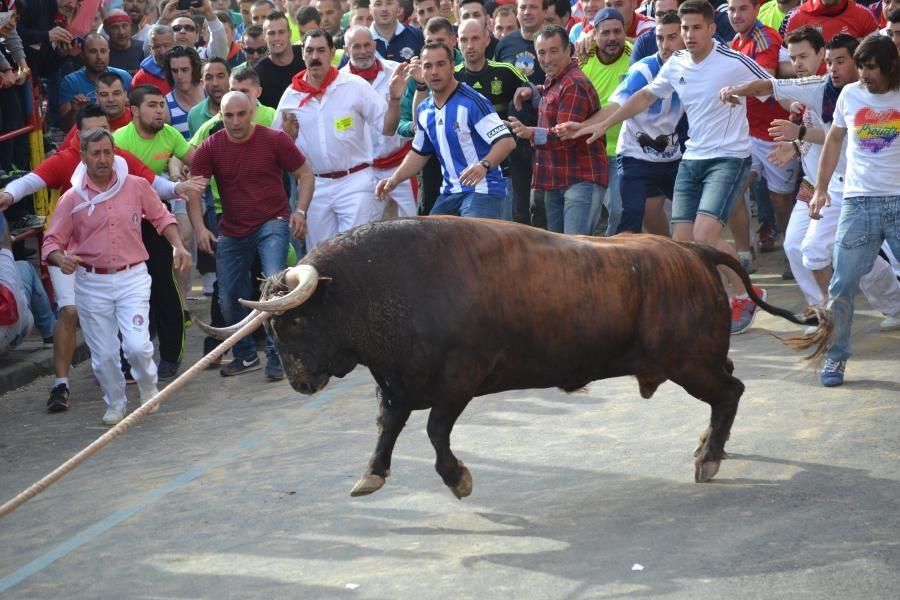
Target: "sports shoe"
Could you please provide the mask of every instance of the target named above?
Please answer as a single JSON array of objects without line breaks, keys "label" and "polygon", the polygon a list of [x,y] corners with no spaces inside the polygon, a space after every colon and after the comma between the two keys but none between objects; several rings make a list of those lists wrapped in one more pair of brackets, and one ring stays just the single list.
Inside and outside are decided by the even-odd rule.
[{"label": "sports shoe", "polygon": [[828,387],[835,387],[844,384],[844,372],[846,365],[846,361],[837,361],[826,358],[824,366],[820,373],[820,381],[823,386]]},{"label": "sports shoe", "polygon": [[250,361],[245,361],[242,359],[236,358],[220,369],[220,374],[224,377],[233,376],[257,370],[262,367],[259,357],[258,356]]},{"label": "sports shoe", "polygon": [[770,252],[775,250],[778,233],[774,226],[766,222],[762,222],[758,231],[758,245],[761,252],[765,253]]},{"label": "sports shoe", "polygon": [[122,421],[125,417],[125,409],[123,408],[120,409],[112,407],[109,407],[103,416],[102,419],[103,424],[110,425],[115,425]]},{"label": "sports shoe", "polygon": [[50,395],[47,401],[47,410],[49,413],[53,413],[66,411],[69,407],[68,401],[69,395],[69,391],[68,387],[65,383],[61,383],[52,388]]},{"label": "sports shoe", "polygon": [[[141,407],[142,406],[151,400],[155,396],[160,393],[158,389],[155,385],[153,388],[147,390],[139,388],[140,400]],[[148,412],[148,414],[152,414],[158,411],[159,405],[158,405]]]},{"label": "sports shoe", "polygon": [[[750,328],[758,311],[757,305],[748,297],[741,298],[737,297],[732,299],[732,314],[731,335],[737,335],[742,334]],[[765,301],[767,296],[766,290],[753,285],[753,289],[760,298]]]},{"label": "sports shoe", "polygon": [[161,359],[158,368],[158,374],[157,376],[159,381],[168,381],[174,379],[180,366],[180,362],[173,362]]},{"label": "sports shoe", "polygon": [[50,337],[46,337],[42,338],[42,343],[43,347],[49,349],[49,348],[53,348],[54,340],[53,336],[48,336]]},{"label": "sports shoe", "polygon": [[879,326],[880,331],[886,332],[900,329],[900,316],[888,316],[883,319]]},{"label": "sports shoe", "polygon": [[285,375],[283,368],[279,361],[268,360],[265,369],[265,376],[270,381],[280,381],[284,379]]}]

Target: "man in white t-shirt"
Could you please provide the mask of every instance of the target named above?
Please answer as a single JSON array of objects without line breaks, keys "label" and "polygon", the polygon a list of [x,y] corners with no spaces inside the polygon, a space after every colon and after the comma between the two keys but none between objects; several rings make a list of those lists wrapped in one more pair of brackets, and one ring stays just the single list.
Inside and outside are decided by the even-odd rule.
[{"label": "man in white t-shirt", "polygon": [[[673,238],[682,241],[699,241],[715,247],[736,257],[735,248],[721,238],[721,232],[740,195],[751,165],[749,131],[745,104],[725,105],[719,101],[719,90],[729,85],[739,85],[770,76],[754,62],[714,40],[715,27],[713,7],[704,0],[687,0],[678,9],[686,50],[675,52],[663,66],[652,82],[637,92],[616,111],[599,124],[581,129],[580,134],[591,134],[589,142],[601,137],[609,128],[646,110],[660,98],[667,98],[676,92],[685,108],[689,125],[689,139],[676,177],[672,210]],[[732,334],[744,333],[752,324],[758,307],[743,293],[743,285],[738,275],[729,269],[722,269],[731,283],[735,295],[732,300]],[[765,299],[765,291],[754,286],[757,295]]]},{"label": "man in white t-shirt", "polygon": [[843,384],[846,363],[851,353],[850,337],[854,302],[861,276],[871,271],[883,241],[887,241],[894,255],[900,254],[900,224],[895,217],[900,211],[900,118],[900,56],[891,40],[883,36],[871,36],[861,43],[853,57],[862,80],[844,87],[837,101],[833,124],[826,139],[819,165],[815,189],[809,208],[811,218],[820,219],[822,209],[830,204],[829,183],[838,163],[844,138],[848,139],[846,155],[847,164],[842,208],[834,253],[834,272],[828,289],[835,330],[820,377],[821,383],[828,388]]},{"label": "man in white t-shirt", "polygon": [[[837,34],[826,44],[820,33],[809,27],[801,27],[788,34],[788,47],[791,61],[800,79],[759,80],[743,86],[724,88],[720,94],[724,102],[733,96],[762,96],[772,94],[779,102],[797,102],[805,107],[802,123],[798,125],[784,120],[772,121],[775,138],[792,140],[779,143],[775,156],[792,160],[800,153],[804,175],[785,234],[784,249],[797,282],[809,305],[823,304],[827,298],[834,244],[842,203],[846,162],[844,157],[846,142],[828,188],[832,205],[823,209],[819,220],[809,219],[808,203],[811,198],[825,136],[831,126],[835,104],[844,86],[858,80],[853,54],[860,42],[849,34]],[[885,331],[900,328],[900,286],[887,260],[878,257],[871,271],[861,277],[860,286],[871,306],[887,315],[880,326]],[[814,77],[824,57],[828,67],[828,76]]]}]

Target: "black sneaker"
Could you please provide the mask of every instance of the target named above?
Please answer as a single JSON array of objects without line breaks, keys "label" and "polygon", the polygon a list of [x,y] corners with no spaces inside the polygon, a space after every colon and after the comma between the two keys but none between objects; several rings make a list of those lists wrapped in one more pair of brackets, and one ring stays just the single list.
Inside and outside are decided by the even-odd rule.
[{"label": "black sneaker", "polygon": [[220,374],[225,377],[238,375],[252,371],[259,370],[262,366],[259,357],[255,357],[252,361],[245,361],[242,359],[236,358],[220,369]]},{"label": "black sneaker", "polygon": [[180,366],[180,362],[172,362],[161,359],[158,366],[158,381],[168,381],[174,379],[177,375],[178,370]]},{"label": "black sneaker", "polygon": [[53,388],[47,401],[47,410],[49,413],[53,413],[66,411],[69,407],[68,401],[69,395],[69,389],[65,383],[60,383]]}]

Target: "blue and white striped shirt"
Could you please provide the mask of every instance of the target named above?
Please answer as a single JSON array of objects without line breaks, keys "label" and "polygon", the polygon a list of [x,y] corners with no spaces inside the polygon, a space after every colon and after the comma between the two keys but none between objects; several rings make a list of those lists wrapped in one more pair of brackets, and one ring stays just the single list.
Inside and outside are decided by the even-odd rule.
[{"label": "blue and white striped shirt", "polygon": [[189,131],[188,118],[189,109],[186,110],[179,104],[174,95],[174,90],[165,95],[165,100],[167,104],[171,120],[171,126],[181,133],[186,139],[190,139]]},{"label": "blue and white striped shirt", "polygon": [[484,159],[490,151],[492,144],[498,140],[512,135],[487,99],[466,84],[460,83],[442,107],[437,108],[431,95],[419,105],[417,112],[417,127],[412,146],[413,151],[423,155],[436,153],[441,163],[444,182],[442,194],[475,192],[485,194],[506,196],[507,184],[499,168],[495,167],[475,186],[463,186],[458,177],[464,170]]}]

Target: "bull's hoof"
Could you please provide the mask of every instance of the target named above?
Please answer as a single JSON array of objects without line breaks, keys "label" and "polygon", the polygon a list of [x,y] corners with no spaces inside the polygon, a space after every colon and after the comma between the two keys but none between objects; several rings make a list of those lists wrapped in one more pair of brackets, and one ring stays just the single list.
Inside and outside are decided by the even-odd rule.
[{"label": "bull's hoof", "polygon": [[460,462],[461,473],[458,483],[454,486],[448,486],[457,499],[461,499],[470,495],[473,488],[473,481],[469,470]]},{"label": "bull's hoof", "polygon": [[695,483],[704,483],[710,481],[718,472],[720,465],[720,461],[709,461],[701,463],[695,463]]},{"label": "bull's hoof", "polygon": [[370,494],[380,489],[385,483],[385,478],[376,474],[368,473],[359,479],[352,489],[350,495],[354,497],[362,496]]}]

